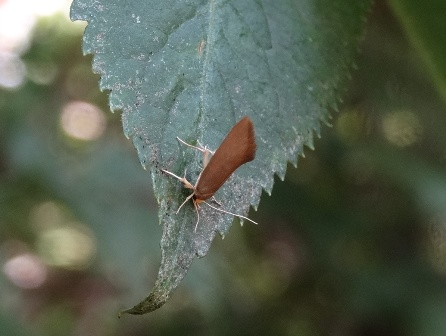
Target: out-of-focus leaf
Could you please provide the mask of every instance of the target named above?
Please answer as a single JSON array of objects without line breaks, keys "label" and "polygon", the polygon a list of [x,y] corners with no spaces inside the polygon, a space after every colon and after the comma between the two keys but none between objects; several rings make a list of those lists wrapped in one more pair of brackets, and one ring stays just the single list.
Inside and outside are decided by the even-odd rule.
[{"label": "out-of-focus leaf", "polygon": [[249,115],[255,123],[257,146],[256,160],[242,167],[227,182],[216,195],[227,211],[246,215],[250,205],[257,206],[263,189],[271,193],[274,173],[284,177],[288,160],[295,164],[305,145],[312,147],[313,132],[319,133],[320,121],[328,119],[328,109],[336,106],[340,91],[349,74],[362,32],[364,17],[370,2],[352,0],[337,2],[327,0],[285,1],[268,0],[194,1],[167,1],[143,0],[127,2],[120,1],[74,0],[71,12],[71,19],[89,21],[84,36],[84,52],[94,54],[93,70],[101,75],[101,88],[110,90],[110,105],[113,110],[121,109],[125,135],[132,139],[143,165],[151,171],[156,196],[160,205],[160,218],[163,228],[161,265],[155,287],[149,297],[128,312],[138,314],[152,311],[164,304],[186,273],[193,259],[206,254],[217,232],[224,237],[230,227],[233,218],[206,207],[200,208],[200,222],[195,233],[196,213],[191,205],[185,206],[177,216],[176,211],[186,195],[177,180],[160,174],[162,168],[181,176],[187,167],[189,181],[195,181],[200,171],[200,154],[178,145],[177,136],[190,143],[199,142],[215,150],[232,125],[245,115]]},{"label": "out-of-focus leaf", "polygon": [[406,33],[423,58],[429,70],[435,81],[438,88],[444,99],[446,99],[446,21],[445,17],[446,9],[446,2],[442,0],[431,0],[426,2],[422,2],[415,0],[391,0],[390,3],[406,31]]},{"label": "out-of-focus leaf", "polygon": [[382,147],[369,150],[369,154],[377,172],[390,179],[394,183],[403,188],[409,188],[416,202],[420,208],[420,212],[423,212],[429,218],[433,218],[438,217],[442,219],[446,219],[446,178],[443,172],[421,160],[405,153],[387,149]]},{"label": "out-of-focus leaf", "polygon": [[27,335],[32,336],[36,336],[40,334],[37,331],[27,327],[23,326],[23,322],[11,315],[6,316],[0,313],[0,330],[2,331],[2,335],[9,336],[23,336]]}]

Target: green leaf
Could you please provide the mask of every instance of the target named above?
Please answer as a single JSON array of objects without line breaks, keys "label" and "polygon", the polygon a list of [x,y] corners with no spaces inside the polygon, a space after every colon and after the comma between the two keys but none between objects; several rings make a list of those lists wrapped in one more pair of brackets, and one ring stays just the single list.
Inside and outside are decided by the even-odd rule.
[{"label": "green leaf", "polygon": [[409,0],[391,0],[390,3],[397,16],[405,30],[407,35],[424,60],[431,75],[434,79],[437,87],[444,99],[446,99],[446,18],[446,1],[442,0],[431,0],[427,1]]},{"label": "green leaf", "polygon": [[246,215],[250,206],[257,207],[262,189],[271,194],[275,173],[283,180],[288,160],[296,165],[298,155],[302,155],[304,144],[312,148],[313,134],[319,134],[320,121],[329,119],[328,108],[336,108],[340,93],[349,75],[362,33],[365,14],[369,6],[369,1],[348,0],[340,2],[326,0],[286,1],[268,0],[192,1],[178,0],[162,1],[74,0],[71,11],[71,19],[89,21],[84,36],[84,52],[94,54],[93,70],[101,75],[101,88],[110,90],[110,108],[121,110],[125,134],[132,139],[144,167],[151,170],[155,195],[160,205],[159,217],[163,226],[161,266],[153,292],[143,301],[126,313],[142,314],[155,310],[164,304],[185,275],[195,257],[204,257],[217,232],[224,238],[234,218],[202,205],[198,230],[194,231],[197,216],[191,203],[186,205],[176,214],[177,209],[190,192],[184,189],[179,181],[160,172],[163,168],[181,176],[187,170],[187,179],[194,183],[200,171],[201,154],[178,143],[176,136],[191,144],[201,143],[215,150],[232,126],[245,115],[249,115],[255,124],[257,147],[256,159],[238,169],[216,194],[224,209],[234,213]]}]

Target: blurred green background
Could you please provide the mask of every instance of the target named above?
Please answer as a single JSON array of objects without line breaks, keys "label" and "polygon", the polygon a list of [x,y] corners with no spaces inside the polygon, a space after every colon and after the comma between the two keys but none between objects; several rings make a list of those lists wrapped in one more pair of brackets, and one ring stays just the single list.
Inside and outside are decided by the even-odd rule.
[{"label": "blurred green background", "polygon": [[408,41],[394,14],[385,1],[376,1],[367,25],[367,32],[340,113],[333,112],[332,127],[323,127],[322,138],[315,140],[315,151],[307,149],[297,168],[289,167],[286,182],[277,180],[272,196],[264,195],[258,211],[250,214],[260,225],[234,226],[225,240],[217,238],[207,257],[196,261],[183,282],[166,305],[149,315],[116,317],[118,310],[136,303],[148,294],[155,280],[160,260],[159,244],[161,229],[157,221],[157,205],[152,195],[150,175],[142,169],[131,143],[123,136],[119,113],[109,113],[106,94],[98,91],[98,76],[91,73],[91,57],[81,55],[81,37],[85,24],[68,21],[68,1],[42,1],[10,0],[0,2],[0,335],[315,335],[446,335],[446,108],[421,58]]}]

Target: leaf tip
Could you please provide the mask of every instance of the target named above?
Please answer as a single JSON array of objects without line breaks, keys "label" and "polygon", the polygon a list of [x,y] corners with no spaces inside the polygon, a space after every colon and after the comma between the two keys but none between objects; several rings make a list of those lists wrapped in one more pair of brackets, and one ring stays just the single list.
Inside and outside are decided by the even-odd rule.
[{"label": "leaf tip", "polygon": [[124,314],[139,315],[143,315],[155,311],[166,303],[169,297],[165,295],[159,294],[152,292],[149,296],[133,307],[118,312],[118,318],[121,318]]}]

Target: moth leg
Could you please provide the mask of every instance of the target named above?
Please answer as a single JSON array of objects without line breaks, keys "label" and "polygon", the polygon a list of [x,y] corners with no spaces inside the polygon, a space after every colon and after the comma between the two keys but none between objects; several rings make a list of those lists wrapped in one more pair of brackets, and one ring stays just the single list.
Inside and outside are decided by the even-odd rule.
[{"label": "moth leg", "polygon": [[185,204],[192,198],[194,194],[192,194],[188,196],[185,200],[180,206],[177,210],[176,213],[177,215],[178,213],[183,206]]},{"label": "moth leg", "polygon": [[186,172],[185,170],[184,177],[180,177],[169,171],[162,169],[161,170],[161,171],[172,176],[176,178],[182,182],[186,188],[194,190],[196,188],[185,178]]},{"label": "moth leg", "polygon": [[197,202],[193,201],[194,207],[196,211],[197,215],[197,220],[194,230],[195,234],[199,223],[200,218],[199,213],[199,204],[198,206]]}]

